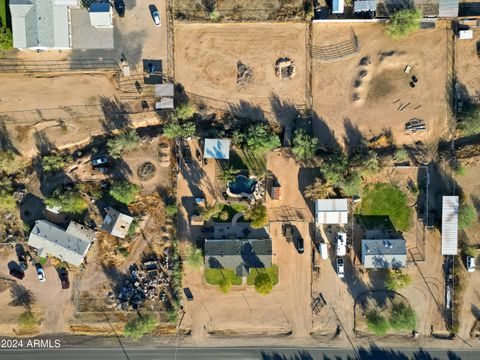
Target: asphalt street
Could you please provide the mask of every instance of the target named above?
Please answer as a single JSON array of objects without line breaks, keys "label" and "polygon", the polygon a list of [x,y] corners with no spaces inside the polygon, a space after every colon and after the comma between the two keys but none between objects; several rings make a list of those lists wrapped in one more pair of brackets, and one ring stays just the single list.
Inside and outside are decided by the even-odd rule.
[{"label": "asphalt street", "polygon": [[456,351],[442,350],[406,349],[385,349],[375,348],[354,350],[350,349],[308,348],[272,348],[266,349],[254,348],[172,348],[144,349],[126,348],[125,350],[119,349],[99,348],[95,349],[85,348],[78,348],[47,350],[34,349],[30,350],[21,349],[13,350],[0,350],[0,359],[5,360],[29,359],[42,360],[94,360],[98,359],[107,360],[188,360],[192,359],[199,360],[226,359],[241,360],[349,360],[365,359],[398,360],[480,360],[480,350],[460,350]]}]

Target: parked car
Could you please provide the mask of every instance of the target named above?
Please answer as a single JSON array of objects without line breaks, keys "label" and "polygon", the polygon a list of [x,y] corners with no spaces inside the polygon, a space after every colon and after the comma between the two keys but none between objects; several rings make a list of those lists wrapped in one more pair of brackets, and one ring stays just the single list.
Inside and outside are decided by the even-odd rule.
[{"label": "parked car", "polygon": [[193,301],[194,299],[193,295],[190,289],[188,288],[183,288],[184,293],[188,301]]},{"label": "parked car", "polygon": [[158,10],[155,10],[152,14],[153,19],[156,26],[161,26],[160,14],[159,14]]},{"label": "parked car", "polygon": [[35,264],[37,273],[37,278],[38,276],[39,281],[44,282],[45,280],[46,279],[44,270],[41,264]]},{"label": "parked car", "polygon": [[286,239],[289,243],[293,241],[293,226],[290,224],[284,224],[283,229],[283,234]]},{"label": "parked car", "polygon": [[109,161],[108,157],[104,156],[101,156],[94,158],[91,160],[93,168],[94,167],[104,167],[109,165]]},{"label": "parked car", "polygon": [[475,270],[475,258],[471,256],[467,256],[466,259],[466,263],[467,271],[470,272],[474,272]]},{"label": "parked car", "polygon": [[24,272],[16,269],[10,269],[9,274],[10,272],[10,275],[20,280],[22,280],[23,279],[25,275]]},{"label": "parked car", "polygon": [[114,5],[117,12],[119,16],[120,17],[124,17],[125,13],[125,4],[123,0],[115,0]]},{"label": "parked car", "polygon": [[65,271],[61,271],[59,275],[61,281],[62,289],[68,289],[70,285],[68,275],[69,274]]},{"label": "parked car", "polygon": [[337,258],[336,261],[337,270],[337,274],[339,278],[344,278],[345,274],[344,260],[341,258]]},{"label": "parked car", "polygon": [[297,250],[299,254],[303,254],[304,250],[304,240],[300,235],[297,240]]},{"label": "parked car", "polygon": [[21,254],[18,254],[19,265],[20,267],[23,271],[27,269],[28,267],[27,259],[26,258],[25,254],[19,253]]}]

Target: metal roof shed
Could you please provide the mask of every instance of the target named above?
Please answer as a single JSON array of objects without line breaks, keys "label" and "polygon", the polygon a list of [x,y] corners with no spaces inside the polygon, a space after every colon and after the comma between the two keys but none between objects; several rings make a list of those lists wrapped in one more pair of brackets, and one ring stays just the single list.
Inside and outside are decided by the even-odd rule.
[{"label": "metal roof shed", "polygon": [[459,1],[457,0],[439,0],[439,12],[438,16],[441,18],[453,18],[458,17],[459,11]]},{"label": "metal roof shed", "polygon": [[344,11],[344,0],[333,0],[332,3],[332,13],[335,14],[342,14]]},{"label": "metal roof shed", "polygon": [[172,98],[164,97],[159,101],[155,103],[155,109],[158,110],[169,109],[173,109],[174,107],[174,99]]},{"label": "metal roof shed", "polygon": [[443,196],[442,205],[442,255],[458,255],[458,222],[459,200],[458,196]]},{"label": "metal roof shed", "polygon": [[173,84],[167,83],[169,84],[155,84],[155,96],[158,97],[173,97],[174,95],[174,84]]},{"label": "metal roof shed", "polygon": [[93,2],[95,3],[91,3],[89,11],[90,19],[92,26],[99,28],[109,28],[113,27],[112,18],[112,12],[111,8],[110,3],[106,2],[97,2],[99,3]]},{"label": "metal roof shed", "polygon": [[406,266],[407,255],[406,248],[406,241],[402,239],[362,239],[362,263],[365,268],[383,269],[392,268],[398,269]]},{"label": "metal roof shed", "polygon": [[359,0],[354,2],[354,11],[355,13],[362,12],[375,12],[377,7],[377,1],[375,0]]},{"label": "metal roof shed", "polygon": [[205,139],[204,150],[204,158],[212,158],[222,160],[229,160],[230,143],[230,139]]},{"label": "metal roof shed", "polygon": [[348,224],[348,199],[320,199],[315,201],[315,208],[316,220],[317,224]]}]

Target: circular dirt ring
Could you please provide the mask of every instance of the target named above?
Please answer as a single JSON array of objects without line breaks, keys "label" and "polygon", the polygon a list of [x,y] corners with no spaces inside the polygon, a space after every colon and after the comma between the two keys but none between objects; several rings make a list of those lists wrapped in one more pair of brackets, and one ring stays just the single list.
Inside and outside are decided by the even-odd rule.
[{"label": "circular dirt ring", "polygon": [[154,165],[150,162],[146,162],[140,166],[137,170],[137,174],[138,176],[141,181],[146,181],[150,179],[154,176],[156,169]]}]

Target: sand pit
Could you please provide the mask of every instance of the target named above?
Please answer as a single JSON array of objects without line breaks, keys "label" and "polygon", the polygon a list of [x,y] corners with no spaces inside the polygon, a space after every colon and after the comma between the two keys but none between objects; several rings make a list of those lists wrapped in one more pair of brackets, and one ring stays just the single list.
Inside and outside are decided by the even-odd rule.
[{"label": "sand pit", "polygon": [[[410,143],[421,140],[428,141],[437,138],[446,131],[446,49],[447,31],[444,25],[438,24],[436,29],[418,31],[406,39],[394,40],[386,36],[382,25],[378,24],[322,24],[318,23],[313,25],[313,46],[324,46],[344,41],[350,38],[352,27],[361,45],[359,53],[344,60],[329,62],[313,61],[313,85],[314,109],[318,117],[322,119],[341,144],[346,134],[345,125],[352,124],[367,138],[377,135],[384,130],[391,130],[396,143]],[[410,135],[405,132],[405,123],[412,118],[425,120],[427,131],[420,131]],[[317,136],[326,140],[327,131],[320,121],[316,121],[313,126]],[[410,73],[405,73],[405,69],[409,64],[411,68]],[[412,86],[412,76],[416,77],[417,82]]]},{"label": "sand pit", "polygon": [[[204,97],[202,100],[208,105],[219,108],[224,108],[237,105],[242,101],[249,105],[240,107],[242,112],[248,112],[248,107],[258,106],[265,111],[273,111],[271,103],[273,96],[278,96],[281,101],[301,105],[305,104],[305,55],[306,25],[301,23],[279,24],[243,24],[176,24],[175,29],[175,64],[176,80],[184,86],[186,91]],[[278,79],[275,72],[275,63],[280,58],[288,58],[296,64],[296,76],[286,79]],[[239,61],[253,71],[253,77],[247,86],[237,86],[237,65]]]}]

